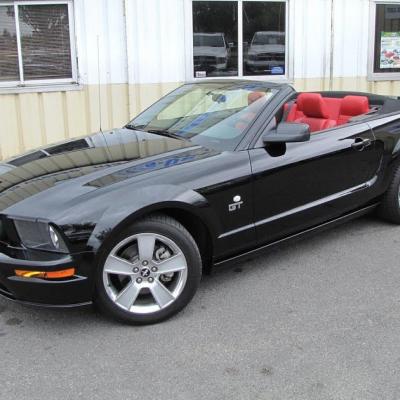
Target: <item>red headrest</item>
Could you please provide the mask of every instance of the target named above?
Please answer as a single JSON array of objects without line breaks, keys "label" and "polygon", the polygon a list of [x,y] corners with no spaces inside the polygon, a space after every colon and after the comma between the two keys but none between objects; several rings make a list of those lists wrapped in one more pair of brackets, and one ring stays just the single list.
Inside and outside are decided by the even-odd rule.
[{"label": "red headrest", "polygon": [[303,101],[304,97],[301,93],[297,98],[296,102],[297,106],[297,110],[299,111],[303,111]]},{"label": "red headrest", "polygon": [[369,105],[369,101],[368,97],[364,96],[347,96],[343,98],[340,113],[340,115],[355,116],[361,115],[369,112],[370,108]]},{"label": "red headrest", "polygon": [[248,96],[248,103],[249,105],[262,98],[266,96],[266,93],[264,92],[250,92]]},{"label": "red headrest", "polygon": [[316,93],[301,93],[297,99],[297,103],[301,110],[307,117],[316,118],[329,119],[329,113],[326,105],[321,95]]}]

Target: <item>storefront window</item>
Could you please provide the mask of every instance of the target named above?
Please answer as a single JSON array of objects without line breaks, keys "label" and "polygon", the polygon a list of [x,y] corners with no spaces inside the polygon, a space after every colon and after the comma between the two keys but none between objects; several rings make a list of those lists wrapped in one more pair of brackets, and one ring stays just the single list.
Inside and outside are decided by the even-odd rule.
[{"label": "storefront window", "polygon": [[286,36],[286,16],[285,3],[279,2],[265,2],[247,1],[243,3],[243,55],[244,75],[285,75],[286,56],[285,52]]},{"label": "storefront window", "polygon": [[376,4],[375,35],[374,62],[373,69],[374,73],[400,73],[400,4],[395,4]]},{"label": "storefront window", "polygon": [[[192,0],[193,31],[193,70],[194,78],[237,76],[254,76],[263,75],[285,76],[287,72],[287,56],[286,51],[287,31],[286,27],[287,13],[287,1],[252,1],[242,0],[238,1]],[[239,37],[244,39],[239,42]]]},{"label": "storefront window", "polygon": [[238,39],[237,1],[193,1],[193,48],[194,76],[198,78],[217,76],[238,76],[238,71],[237,47]]}]

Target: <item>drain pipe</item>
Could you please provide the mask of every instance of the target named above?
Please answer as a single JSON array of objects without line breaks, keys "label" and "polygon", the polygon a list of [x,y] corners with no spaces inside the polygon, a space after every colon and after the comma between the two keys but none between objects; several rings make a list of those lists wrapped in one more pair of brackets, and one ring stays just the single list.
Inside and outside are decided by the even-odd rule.
[{"label": "drain pipe", "polygon": [[128,91],[128,115],[129,119],[134,116],[130,113],[132,113],[132,105],[133,101],[131,92],[130,87],[131,83],[132,67],[130,64],[130,54],[131,50],[128,43],[128,39],[129,31],[127,23],[128,13],[128,0],[124,0],[123,9],[123,26],[125,38],[124,37],[125,43],[126,65],[126,71]]},{"label": "drain pipe", "polygon": [[333,90],[334,68],[334,50],[335,28],[334,2],[334,0],[331,0],[331,20],[330,24],[331,28],[330,45],[330,62],[329,83],[329,90],[331,91]]}]

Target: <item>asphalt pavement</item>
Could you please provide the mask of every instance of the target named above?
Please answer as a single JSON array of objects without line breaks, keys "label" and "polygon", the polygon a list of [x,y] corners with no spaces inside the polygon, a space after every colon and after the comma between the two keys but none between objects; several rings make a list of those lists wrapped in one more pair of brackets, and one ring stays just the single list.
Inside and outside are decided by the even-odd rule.
[{"label": "asphalt pavement", "polygon": [[350,400],[396,400],[400,398],[400,227],[395,226],[367,217],[292,244],[286,244],[266,255],[257,257],[229,268],[224,268],[203,279],[199,292],[189,306],[176,317],[159,325],[140,327],[125,326],[103,317],[91,308],[68,310],[54,310],[30,308],[0,299],[0,400],[126,399],[207,400],[243,399]]}]

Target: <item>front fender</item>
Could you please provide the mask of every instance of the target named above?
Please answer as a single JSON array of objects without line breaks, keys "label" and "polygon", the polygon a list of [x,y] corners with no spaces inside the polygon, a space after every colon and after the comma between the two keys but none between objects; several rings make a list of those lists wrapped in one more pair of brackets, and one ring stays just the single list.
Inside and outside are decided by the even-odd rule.
[{"label": "front fender", "polygon": [[214,241],[217,236],[219,229],[217,225],[217,218],[205,197],[193,190],[178,186],[172,185],[158,185],[141,188],[136,192],[131,193],[125,196],[121,196],[106,209],[97,223],[88,241],[88,247],[97,252],[111,234],[132,221],[152,212],[161,211],[163,209],[172,208],[186,210],[200,218],[210,231]]}]

